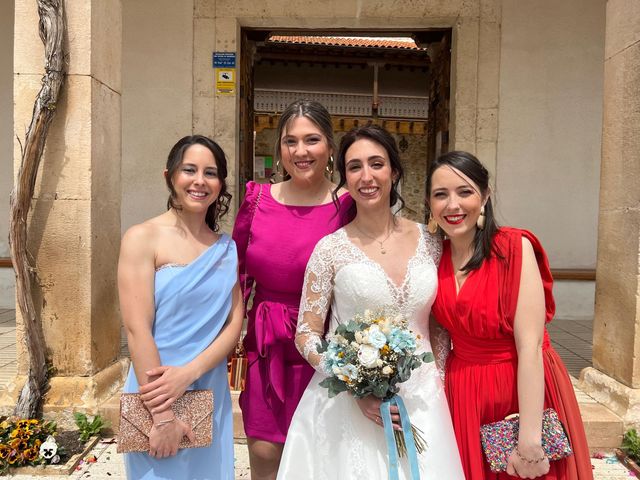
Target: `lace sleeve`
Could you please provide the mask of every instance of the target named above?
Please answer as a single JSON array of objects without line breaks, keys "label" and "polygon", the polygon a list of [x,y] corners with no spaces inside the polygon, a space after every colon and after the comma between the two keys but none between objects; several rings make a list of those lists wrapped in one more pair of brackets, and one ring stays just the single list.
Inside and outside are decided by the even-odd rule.
[{"label": "lace sleeve", "polygon": [[307,361],[317,370],[325,374],[330,374],[324,368],[324,363],[321,354],[317,353],[317,348],[321,343],[324,333],[325,319],[331,302],[333,287],[334,268],[331,251],[327,236],[318,243],[311,256],[306,268],[298,319],[295,341],[297,348]]},{"label": "lace sleeve", "polygon": [[449,354],[451,350],[451,340],[448,331],[438,323],[431,314],[429,322],[430,322],[429,333],[430,331],[430,339],[432,350],[434,354],[435,362],[442,380],[444,380],[446,363]]},{"label": "lace sleeve", "polygon": [[432,234],[427,231],[425,226],[423,226],[427,248],[428,253],[431,257],[435,265],[438,266],[442,255],[442,237],[438,234]]}]

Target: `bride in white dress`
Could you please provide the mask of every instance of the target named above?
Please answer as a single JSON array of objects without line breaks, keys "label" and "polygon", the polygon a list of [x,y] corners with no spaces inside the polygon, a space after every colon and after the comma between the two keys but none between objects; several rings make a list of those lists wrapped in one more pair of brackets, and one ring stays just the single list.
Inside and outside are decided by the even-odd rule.
[{"label": "bride in white dress", "polygon": [[[410,328],[420,336],[418,352],[431,351],[429,339],[429,314],[437,289],[437,265],[440,255],[440,242],[426,231],[424,226],[393,216],[390,206],[400,199],[396,188],[403,174],[395,141],[385,130],[375,126],[367,126],[348,133],[342,140],[337,166],[340,173],[340,187],[345,185],[355,201],[357,212],[353,222],[318,242],[307,266],[296,336],[297,347],[316,371],[298,406],[289,429],[278,473],[278,479],[353,480],[386,480],[388,476],[388,454],[379,408],[381,401],[371,396],[360,400],[345,392],[329,399],[327,389],[318,385],[329,374],[324,371],[322,356],[315,351],[326,331],[333,332],[338,324],[347,322],[357,313],[382,307],[394,309],[408,319]],[[436,363],[428,363],[414,370],[410,379],[401,385],[399,394],[405,402],[412,424],[420,429],[429,447],[418,457],[421,480],[464,480],[450,415]],[[400,479],[411,479],[408,462],[405,458],[400,461]],[[330,323],[325,331],[325,320],[329,311]],[[392,418],[397,422],[397,410],[392,410]]]}]

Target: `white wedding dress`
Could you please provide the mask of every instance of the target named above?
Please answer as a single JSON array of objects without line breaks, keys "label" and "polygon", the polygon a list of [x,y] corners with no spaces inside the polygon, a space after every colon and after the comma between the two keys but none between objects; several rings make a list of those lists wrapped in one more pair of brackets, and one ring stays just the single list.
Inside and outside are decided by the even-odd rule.
[{"label": "white wedding dress", "polygon": [[[344,392],[330,399],[326,388],[320,387],[319,383],[327,375],[322,368],[321,356],[315,352],[324,332],[324,318],[331,307],[329,332],[333,332],[338,324],[345,322],[365,309],[394,308],[410,321],[410,328],[421,337],[418,351],[430,351],[428,317],[437,289],[437,265],[440,255],[440,243],[425,230],[424,225],[418,225],[420,237],[416,252],[409,262],[403,284],[396,286],[379,264],[371,260],[349,240],[343,228],[322,239],[317,245],[307,266],[295,342],[305,357],[317,370],[301,399],[293,418],[286,440],[277,478],[287,480],[311,479],[318,480],[385,480],[389,477],[387,447],[383,429],[364,416],[350,393]],[[428,444],[426,451],[419,455],[420,478],[431,480],[464,480],[448,407],[441,380],[434,362],[415,369],[410,379],[401,385],[399,395],[403,398],[412,423],[421,430]],[[411,479],[407,459],[400,460],[400,479]]]}]

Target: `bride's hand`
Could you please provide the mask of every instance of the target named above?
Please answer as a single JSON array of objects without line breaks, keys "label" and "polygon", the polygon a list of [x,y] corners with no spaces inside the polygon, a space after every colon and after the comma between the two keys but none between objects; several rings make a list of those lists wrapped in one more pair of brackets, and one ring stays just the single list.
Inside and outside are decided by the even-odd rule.
[{"label": "bride's hand", "polygon": [[[360,409],[364,416],[376,424],[382,427],[383,425],[380,409],[382,402],[381,400],[371,395],[365,397],[360,399],[355,399]],[[400,418],[397,406],[393,405],[390,408],[391,417],[394,430],[401,430],[400,423]]]}]

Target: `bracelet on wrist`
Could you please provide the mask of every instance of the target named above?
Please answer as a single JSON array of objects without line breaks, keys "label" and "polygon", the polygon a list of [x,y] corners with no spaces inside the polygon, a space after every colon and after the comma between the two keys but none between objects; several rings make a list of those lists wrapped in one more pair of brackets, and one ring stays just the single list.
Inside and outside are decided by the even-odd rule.
[{"label": "bracelet on wrist", "polygon": [[153,426],[157,428],[158,427],[162,427],[160,426],[166,425],[175,421],[176,420],[175,416],[170,419],[162,420],[161,420],[157,422],[154,422]]},{"label": "bracelet on wrist", "polygon": [[529,464],[537,464],[543,461],[547,458],[547,455],[543,452],[542,456],[538,458],[531,459],[524,456],[521,453],[518,446],[516,446],[515,452],[519,459]]}]

